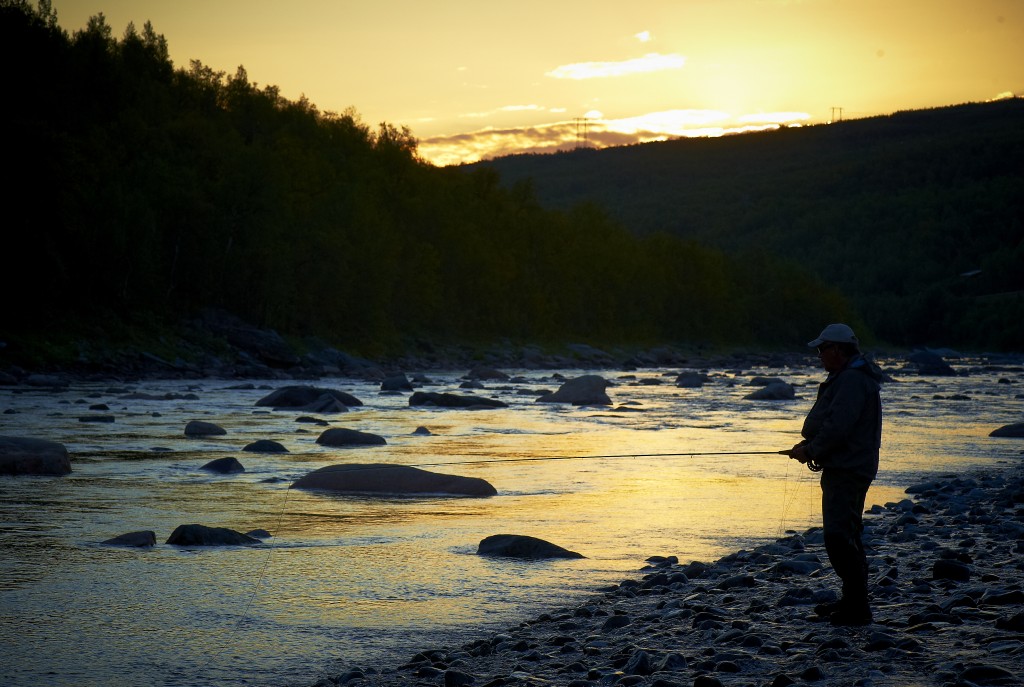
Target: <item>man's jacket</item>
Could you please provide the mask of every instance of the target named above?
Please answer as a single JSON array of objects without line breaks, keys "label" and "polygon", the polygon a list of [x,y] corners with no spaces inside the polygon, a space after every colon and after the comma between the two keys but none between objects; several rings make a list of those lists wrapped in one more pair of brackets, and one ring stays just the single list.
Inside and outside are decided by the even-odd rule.
[{"label": "man's jacket", "polygon": [[807,452],[812,460],[826,470],[835,470],[853,473],[869,480],[874,478],[878,470],[882,423],[880,392],[881,371],[861,356],[856,356],[842,370],[831,374],[819,387],[816,401],[805,419],[802,430]]}]

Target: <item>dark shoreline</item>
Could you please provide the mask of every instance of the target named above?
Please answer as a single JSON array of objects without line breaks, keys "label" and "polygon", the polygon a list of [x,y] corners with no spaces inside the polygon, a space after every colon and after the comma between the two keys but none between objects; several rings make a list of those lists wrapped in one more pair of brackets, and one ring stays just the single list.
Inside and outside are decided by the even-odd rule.
[{"label": "dark shoreline", "polygon": [[573,608],[556,609],[507,630],[458,645],[423,650],[399,666],[358,666],[316,682],[316,687],[352,687],[565,685],[572,687],[618,685],[654,687],[736,685],[934,685],[944,687],[1024,684],[1024,531],[1024,465],[1018,463],[962,476],[948,475],[908,487],[908,499],[870,508],[864,535],[870,562],[875,623],[864,628],[833,627],[815,616],[813,605],[833,598],[837,585],[816,529],[726,556],[713,563],[679,563],[671,557],[653,557],[637,577],[594,595]]}]

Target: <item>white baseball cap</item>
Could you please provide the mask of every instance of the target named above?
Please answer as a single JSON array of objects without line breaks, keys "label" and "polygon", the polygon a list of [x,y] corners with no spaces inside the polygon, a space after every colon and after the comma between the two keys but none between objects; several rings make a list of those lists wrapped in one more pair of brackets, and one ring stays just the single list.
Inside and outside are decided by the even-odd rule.
[{"label": "white baseball cap", "polygon": [[826,342],[859,344],[858,340],[851,327],[845,324],[839,323],[835,323],[827,325],[819,336],[819,337],[809,342],[808,346],[814,348],[819,346]]}]

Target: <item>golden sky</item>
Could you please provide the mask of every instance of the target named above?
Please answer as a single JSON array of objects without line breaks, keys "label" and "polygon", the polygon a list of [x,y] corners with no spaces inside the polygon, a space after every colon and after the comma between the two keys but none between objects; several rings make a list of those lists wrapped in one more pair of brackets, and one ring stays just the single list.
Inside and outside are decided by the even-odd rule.
[{"label": "golden sky", "polygon": [[230,75],[244,65],[251,83],[279,86],[282,95],[292,101],[304,95],[323,112],[355,109],[366,124],[388,123],[411,128],[423,157],[441,166],[515,152],[574,148],[585,136],[587,145],[602,146],[793,124],[845,119],[1024,94],[1024,0],[634,0],[618,4],[572,0],[519,0],[499,3],[476,0],[361,0],[52,0],[61,26],[71,33],[84,27],[88,17],[102,12],[118,38],[130,21],[140,30],[147,20],[167,39],[174,66],[187,68],[193,58]]}]

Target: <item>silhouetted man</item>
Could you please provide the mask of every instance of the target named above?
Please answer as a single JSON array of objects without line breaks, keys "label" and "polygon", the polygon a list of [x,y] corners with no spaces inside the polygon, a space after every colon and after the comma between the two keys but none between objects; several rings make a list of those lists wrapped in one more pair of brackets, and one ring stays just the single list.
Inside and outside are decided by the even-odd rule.
[{"label": "silhouetted man", "polygon": [[872,622],[867,589],[868,568],[862,540],[863,523],[862,519],[867,491],[878,470],[882,420],[880,394],[881,371],[860,354],[858,340],[851,328],[844,324],[830,324],[808,345],[815,348],[828,377],[819,386],[816,399],[803,424],[802,433],[804,440],[790,450],[788,455],[821,473],[823,532],[825,547],[833,568],[842,581],[842,597],[838,602],[819,605],[815,610],[821,615],[828,616],[833,625],[865,625]]}]

